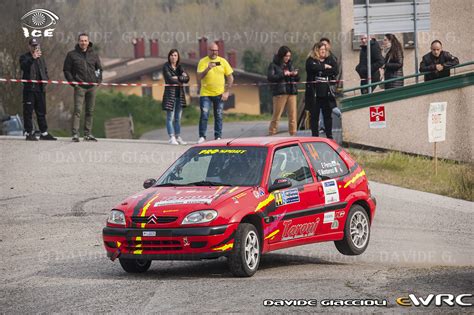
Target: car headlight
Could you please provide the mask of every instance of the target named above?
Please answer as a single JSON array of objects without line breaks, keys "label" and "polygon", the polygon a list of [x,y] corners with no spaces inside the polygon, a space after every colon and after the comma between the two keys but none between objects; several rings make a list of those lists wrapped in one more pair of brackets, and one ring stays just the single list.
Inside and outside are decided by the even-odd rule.
[{"label": "car headlight", "polygon": [[211,221],[217,217],[217,211],[213,210],[198,210],[200,211],[196,211],[189,214],[183,219],[182,224],[193,224],[206,223]]},{"label": "car headlight", "polygon": [[119,210],[112,210],[110,213],[109,217],[107,220],[107,222],[113,224],[124,225],[126,224],[125,220],[125,216],[123,212]]}]

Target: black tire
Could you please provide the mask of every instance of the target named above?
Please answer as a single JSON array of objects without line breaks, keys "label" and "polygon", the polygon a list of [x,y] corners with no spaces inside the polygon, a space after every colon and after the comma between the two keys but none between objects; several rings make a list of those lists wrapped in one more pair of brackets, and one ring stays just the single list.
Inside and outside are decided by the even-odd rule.
[{"label": "black tire", "polygon": [[147,271],[150,267],[151,266],[151,262],[150,260],[130,259],[125,259],[119,258],[119,261],[122,267],[126,272],[131,273],[143,273]]},{"label": "black tire", "polygon": [[[234,241],[234,245],[232,251],[228,257],[228,263],[230,271],[234,276],[241,277],[250,277],[254,275],[258,269],[261,256],[261,241],[259,237],[259,234],[256,228],[253,224],[245,223],[241,223],[237,229]],[[246,250],[246,245],[253,249],[249,250]]]},{"label": "black tire", "polygon": [[[345,224],[344,231],[344,237],[342,240],[334,242],[337,249],[341,254],[348,255],[359,255],[363,253],[366,249],[369,243],[370,235],[370,222],[369,217],[366,210],[362,206],[358,205],[353,205],[350,210]],[[351,236],[351,222],[354,221],[352,224],[354,237]]]}]

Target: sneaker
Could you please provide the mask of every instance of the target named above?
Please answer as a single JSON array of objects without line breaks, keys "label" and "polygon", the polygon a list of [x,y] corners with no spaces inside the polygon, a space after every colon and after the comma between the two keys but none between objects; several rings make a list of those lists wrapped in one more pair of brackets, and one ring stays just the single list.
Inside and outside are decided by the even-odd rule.
[{"label": "sneaker", "polygon": [[187,145],[187,141],[186,143],[179,135],[176,139],[177,142],[181,145]]},{"label": "sneaker", "polygon": [[206,139],[203,137],[201,137],[199,138],[197,143],[199,144],[205,142]]},{"label": "sneaker", "polygon": [[176,145],[180,144],[178,143],[176,138],[175,136],[171,136],[169,142],[169,144]]},{"label": "sneaker", "polygon": [[40,138],[38,139],[43,140],[50,140],[55,141],[58,139],[56,138],[50,134],[48,133],[45,135],[40,135]]},{"label": "sneaker", "polygon": [[84,142],[85,141],[97,142],[97,140],[94,136],[90,135],[85,135],[87,136],[84,136],[83,140],[84,138]]},{"label": "sneaker", "polygon": [[38,141],[38,140],[34,134],[26,134],[26,139],[24,140],[29,141]]},{"label": "sneaker", "polygon": [[214,140],[222,140],[220,139],[222,138],[218,137]]},{"label": "sneaker", "polygon": [[72,141],[75,142],[80,142],[79,136],[78,135],[74,135],[72,138]]}]

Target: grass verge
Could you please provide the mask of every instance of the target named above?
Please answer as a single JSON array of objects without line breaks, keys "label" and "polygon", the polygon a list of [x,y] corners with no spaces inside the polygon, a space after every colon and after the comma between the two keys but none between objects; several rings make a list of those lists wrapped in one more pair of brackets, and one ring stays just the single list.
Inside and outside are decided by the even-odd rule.
[{"label": "grass verge", "polygon": [[474,175],[473,165],[469,164],[445,160],[438,160],[438,175],[435,175],[434,164],[434,160],[427,157],[415,156],[397,152],[376,152],[354,149],[347,149],[350,153],[364,169],[369,179],[374,181],[403,187],[442,195],[466,200],[473,201]]}]

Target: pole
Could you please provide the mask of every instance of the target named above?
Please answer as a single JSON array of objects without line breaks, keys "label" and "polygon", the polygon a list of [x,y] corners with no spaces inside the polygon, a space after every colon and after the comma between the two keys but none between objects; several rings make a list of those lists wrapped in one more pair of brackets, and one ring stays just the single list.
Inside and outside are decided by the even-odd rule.
[{"label": "pole", "polygon": [[434,142],[434,155],[435,171],[435,176],[439,175],[438,174],[438,165],[437,161],[438,163],[437,154],[437,142]]},{"label": "pole", "polygon": [[[372,80],[371,75],[371,42],[369,24],[369,0],[366,0],[366,23],[367,43],[367,84],[371,84]],[[368,94],[372,93],[372,87],[368,87]]]},{"label": "pole", "polygon": [[[419,73],[418,60],[418,50],[417,31],[417,0],[413,0],[413,6],[414,26],[414,42],[415,54],[414,58],[415,62],[415,73],[417,74]],[[419,81],[419,76],[416,76],[416,83],[420,82]]]}]

